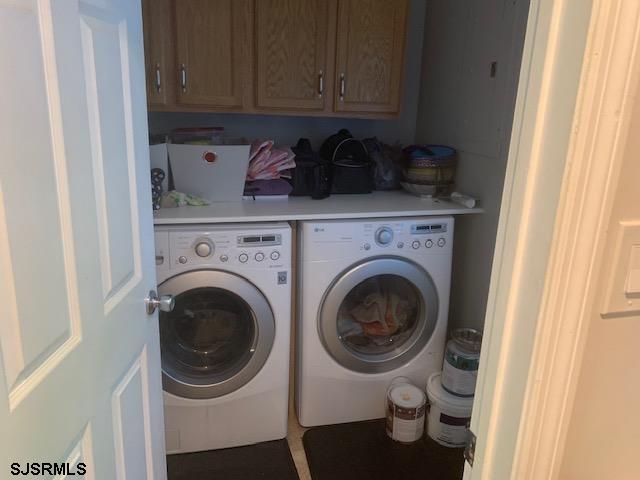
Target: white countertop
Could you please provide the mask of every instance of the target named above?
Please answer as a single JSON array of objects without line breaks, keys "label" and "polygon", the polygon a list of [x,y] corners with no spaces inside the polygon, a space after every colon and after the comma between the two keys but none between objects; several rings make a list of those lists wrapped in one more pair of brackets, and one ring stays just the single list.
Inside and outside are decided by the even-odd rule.
[{"label": "white countertop", "polygon": [[400,191],[378,191],[370,194],[358,195],[334,195],[321,200],[314,200],[309,197],[294,197],[275,199],[243,200],[236,202],[217,202],[207,206],[168,208],[155,212],[154,221],[155,225],[177,224],[222,223],[305,220],[364,218],[470,214],[484,212],[481,208],[467,208],[444,199],[422,198]]}]

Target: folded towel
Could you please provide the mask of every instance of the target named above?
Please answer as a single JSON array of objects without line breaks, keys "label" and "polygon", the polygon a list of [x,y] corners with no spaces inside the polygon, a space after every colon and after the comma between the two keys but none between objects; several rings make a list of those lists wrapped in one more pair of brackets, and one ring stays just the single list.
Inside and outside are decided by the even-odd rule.
[{"label": "folded towel", "polygon": [[162,208],[170,208],[188,206],[202,206],[211,204],[208,200],[197,196],[184,193],[173,190],[163,194],[160,204]]}]

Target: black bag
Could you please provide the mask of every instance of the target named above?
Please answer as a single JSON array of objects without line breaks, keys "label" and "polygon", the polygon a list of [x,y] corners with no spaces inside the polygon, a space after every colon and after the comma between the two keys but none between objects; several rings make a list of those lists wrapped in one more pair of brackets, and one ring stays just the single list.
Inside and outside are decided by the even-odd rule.
[{"label": "black bag", "polygon": [[317,153],[312,150],[309,140],[305,138],[301,138],[292,150],[295,155],[296,168],[293,170],[291,182],[293,190],[290,194],[292,196],[310,196],[314,199],[321,199],[329,196],[330,188],[330,170],[329,163],[321,158]]},{"label": "black bag", "polygon": [[361,141],[354,138],[348,130],[342,129],[337,133],[327,138],[321,147],[320,153],[323,158],[331,163],[331,193],[342,194],[358,194],[371,193],[374,187],[373,170],[373,163],[370,158],[367,149]]}]

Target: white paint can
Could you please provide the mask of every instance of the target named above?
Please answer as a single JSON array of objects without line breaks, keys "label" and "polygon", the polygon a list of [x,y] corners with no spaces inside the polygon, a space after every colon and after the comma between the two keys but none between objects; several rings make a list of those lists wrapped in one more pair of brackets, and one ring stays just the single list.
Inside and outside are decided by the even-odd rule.
[{"label": "white paint can", "polygon": [[449,392],[457,396],[470,397],[474,395],[477,377],[482,337],[482,333],[476,330],[469,328],[460,328],[451,331],[451,339],[447,342],[443,364],[442,379],[442,386]]},{"label": "white paint can", "polygon": [[392,382],[387,391],[386,400],[386,427],[387,435],[394,440],[403,443],[412,443],[420,439],[424,432],[426,404],[426,395],[422,390],[414,385],[405,377],[397,377]]},{"label": "white paint can", "polygon": [[471,416],[473,401],[473,397],[460,397],[447,392],[441,385],[441,372],[431,374],[427,383],[427,394],[429,401],[429,411],[427,419],[427,432],[430,438],[444,446],[457,448],[465,446],[468,434],[468,427]]}]

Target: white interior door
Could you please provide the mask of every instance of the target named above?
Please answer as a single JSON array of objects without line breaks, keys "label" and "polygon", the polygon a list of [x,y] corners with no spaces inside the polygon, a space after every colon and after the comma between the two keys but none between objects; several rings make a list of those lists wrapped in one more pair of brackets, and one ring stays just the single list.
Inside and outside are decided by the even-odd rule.
[{"label": "white interior door", "polygon": [[[4,478],[13,462],[24,471],[30,462],[68,462],[72,473],[80,461],[86,464],[86,478],[123,479],[165,479],[162,397],[157,315],[147,316],[143,300],[155,283],[150,195],[142,30],[139,0],[0,0],[0,432],[0,475]],[[45,470],[41,478],[65,478],[60,468]]]}]

